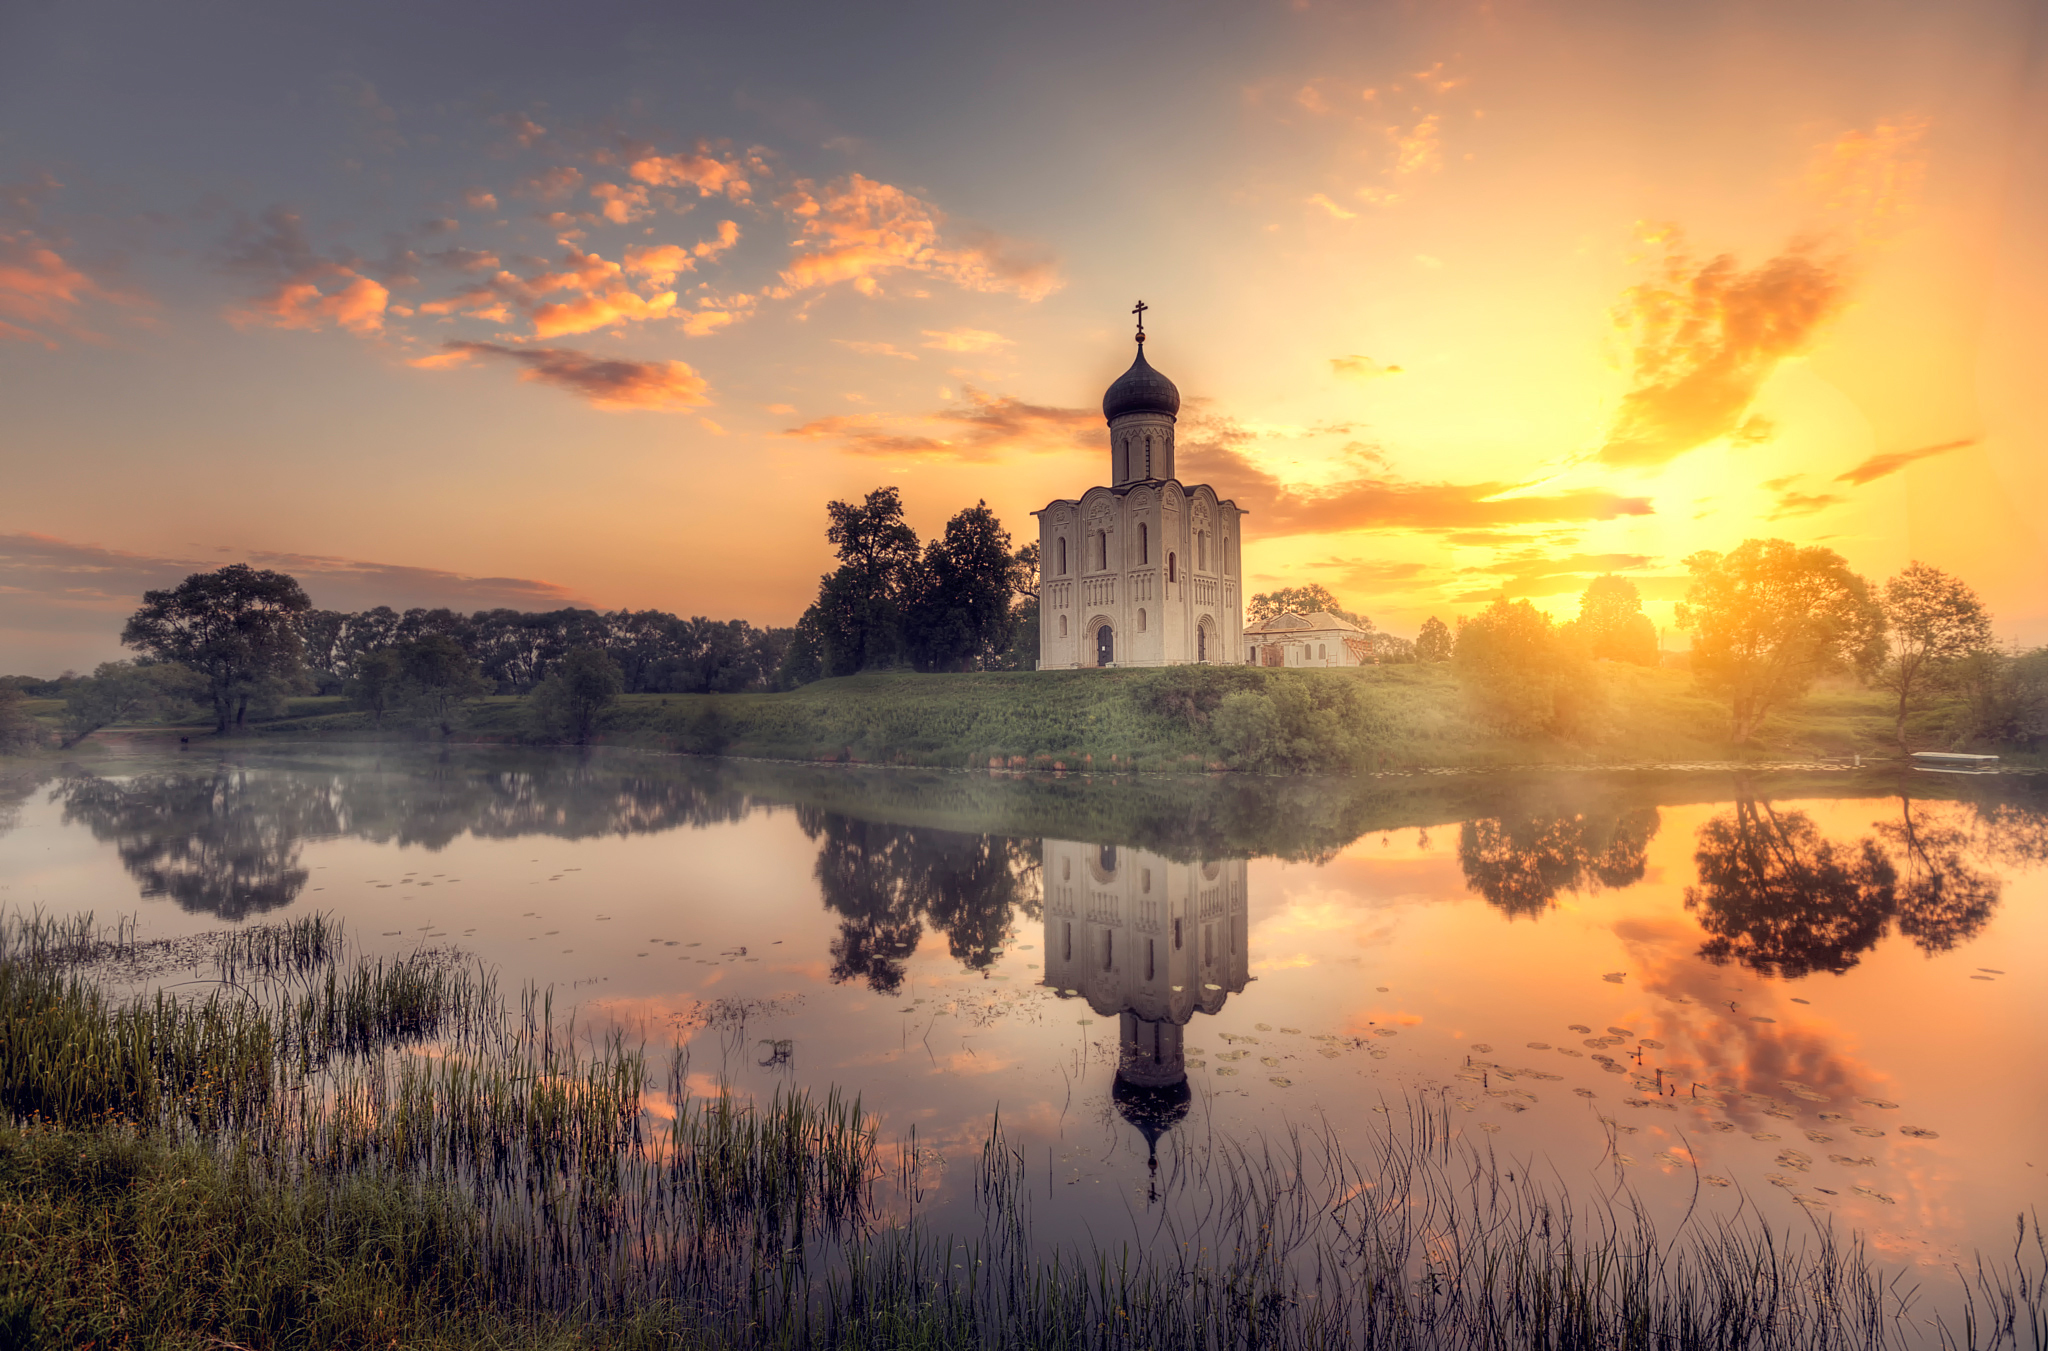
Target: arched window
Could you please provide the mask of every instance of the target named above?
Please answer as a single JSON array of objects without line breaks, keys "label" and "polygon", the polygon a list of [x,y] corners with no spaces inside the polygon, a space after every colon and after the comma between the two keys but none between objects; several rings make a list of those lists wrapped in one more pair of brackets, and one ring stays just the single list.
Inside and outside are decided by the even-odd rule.
[{"label": "arched window", "polygon": [[1319,659],[1327,660],[1328,653],[1326,644],[1318,644],[1318,655]]},{"label": "arched window", "polygon": [[1072,859],[1062,859],[1062,881],[1070,881],[1072,874],[1071,864]]},{"label": "arched window", "polygon": [[1140,522],[1138,535],[1140,546],[1140,555],[1139,562],[1141,566],[1149,564],[1149,528],[1147,524]]},{"label": "arched window", "polygon": [[1059,617],[1058,636],[1063,638],[1068,636],[1068,616],[1063,614]]},{"label": "arched window", "polygon": [[1063,960],[1071,962],[1072,958],[1072,926],[1071,921],[1065,921],[1063,925]]},{"label": "arched window", "polygon": [[1207,549],[1207,532],[1197,533],[1198,556],[1197,565],[1199,570],[1208,570]]},{"label": "arched window", "polygon": [[1057,542],[1057,553],[1058,573],[1065,576],[1068,572],[1068,549],[1066,537],[1060,536]]},{"label": "arched window", "polygon": [[1103,955],[1103,970],[1108,971],[1113,970],[1114,958],[1114,930],[1104,932]]},{"label": "arched window", "polygon": [[1097,569],[1107,570],[1107,530],[1101,530],[1096,533],[1097,551]]},{"label": "arched window", "polygon": [[1140,609],[1137,614],[1137,622],[1136,627],[1138,632],[1144,632],[1147,628],[1147,614],[1144,609]]},{"label": "arched window", "polygon": [[1173,948],[1177,951],[1183,947],[1182,920],[1176,916],[1172,923],[1172,940]]},{"label": "arched window", "polygon": [[1150,981],[1156,979],[1155,958],[1155,947],[1154,940],[1148,937],[1146,941],[1146,963],[1145,980]]},{"label": "arched window", "polygon": [[1177,582],[1177,555],[1169,551],[1167,566],[1167,580],[1169,584]]}]

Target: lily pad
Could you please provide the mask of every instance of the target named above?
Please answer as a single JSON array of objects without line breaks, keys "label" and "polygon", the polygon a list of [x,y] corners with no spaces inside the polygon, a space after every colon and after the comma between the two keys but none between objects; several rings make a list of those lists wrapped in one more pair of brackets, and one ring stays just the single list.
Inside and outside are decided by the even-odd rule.
[{"label": "lily pad", "polygon": [[1852,1133],[1871,1138],[1882,1138],[1886,1133],[1883,1129],[1867,1126],[1855,1126],[1851,1127]]},{"label": "lily pad", "polygon": [[1908,1126],[1901,1126],[1899,1132],[1903,1135],[1918,1139],[1936,1139],[1940,1138],[1937,1132],[1922,1127]]}]

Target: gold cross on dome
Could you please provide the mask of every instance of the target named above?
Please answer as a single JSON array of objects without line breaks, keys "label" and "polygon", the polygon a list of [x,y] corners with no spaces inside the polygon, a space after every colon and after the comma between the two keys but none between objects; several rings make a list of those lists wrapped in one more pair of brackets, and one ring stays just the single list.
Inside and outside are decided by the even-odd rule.
[{"label": "gold cross on dome", "polygon": [[1143,314],[1149,307],[1140,299],[1131,312],[1137,317],[1137,328],[1136,341],[1141,344],[1146,340],[1143,325]]}]

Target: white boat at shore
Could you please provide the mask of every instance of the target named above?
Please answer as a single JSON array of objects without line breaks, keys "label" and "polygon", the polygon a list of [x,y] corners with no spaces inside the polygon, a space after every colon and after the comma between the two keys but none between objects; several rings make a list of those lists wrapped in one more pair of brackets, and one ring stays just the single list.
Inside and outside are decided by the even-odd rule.
[{"label": "white boat at shore", "polygon": [[1999,773],[2000,756],[1994,755],[1935,752],[1914,752],[1910,757],[1916,769],[1929,772],[1964,773]]}]

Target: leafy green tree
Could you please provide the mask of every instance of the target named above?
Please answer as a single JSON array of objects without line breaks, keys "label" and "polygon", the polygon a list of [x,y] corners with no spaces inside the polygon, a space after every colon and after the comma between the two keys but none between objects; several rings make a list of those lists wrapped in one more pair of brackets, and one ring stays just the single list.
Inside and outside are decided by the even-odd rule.
[{"label": "leafy green tree", "polygon": [[220,734],[243,725],[253,699],[298,675],[303,650],[298,620],[312,607],[302,587],[288,574],[233,564],[213,572],[193,574],[175,588],[146,592],[140,609],[130,618],[120,638],[124,645],[142,650],[157,661],[182,664],[204,676]]},{"label": "leafy green tree", "polygon": [[33,749],[43,740],[43,730],[26,708],[27,697],[20,688],[11,685],[0,685],[0,755],[25,753]]},{"label": "leafy green tree", "polygon": [[821,579],[817,621],[822,637],[822,664],[825,675],[840,676],[893,663],[901,649],[900,614],[905,584],[921,559],[916,532],[905,522],[899,489],[891,486],[876,489],[859,503],[836,501],[827,504],[828,538],[841,560],[841,568]]},{"label": "leafy green tree", "polygon": [[943,535],[928,544],[920,564],[906,574],[902,599],[902,641],[915,666],[924,671],[974,670],[993,666],[1009,648],[1015,627],[1013,600],[1018,563],[1007,531],[983,501],[958,513],[947,523]]},{"label": "leafy green tree", "polygon": [[1261,773],[1335,772],[1356,769],[1367,762],[1384,726],[1352,682],[1285,678],[1262,682],[1262,688],[1240,688],[1223,695],[1207,718],[1212,737],[1224,748],[1233,766]]},{"label": "leafy green tree", "polygon": [[1915,561],[1885,584],[1881,605],[1885,621],[1885,658],[1872,683],[1896,694],[1895,738],[1902,750],[1906,749],[1905,725],[1908,713],[1918,699],[1951,679],[1959,662],[1973,654],[1992,650],[1991,618],[1977,595],[1967,584],[1941,570]]},{"label": "leafy green tree", "polygon": [[1453,641],[1450,629],[1439,617],[1432,616],[1423,623],[1415,643],[1415,654],[1418,661],[1431,663],[1448,662],[1453,656]]},{"label": "leafy green tree", "polygon": [[1957,661],[1951,675],[1965,702],[1957,730],[1962,738],[2031,750],[2048,740],[2048,647],[2022,653],[2007,653],[1989,649],[1972,653]]},{"label": "leafy green tree", "polygon": [[1566,737],[1589,733],[1601,702],[1599,678],[1573,635],[1560,629],[1528,601],[1499,598],[1481,615],[1460,621],[1453,651],[1453,664],[1479,719],[1505,733],[1520,736],[1544,732]]},{"label": "leafy green tree", "polygon": [[1310,583],[1297,587],[1284,588],[1252,596],[1247,605],[1247,622],[1260,623],[1286,612],[1306,615],[1320,611],[1327,612],[1367,630],[1373,628],[1370,620],[1342,607],[1333,593],[1319,583]]},{"label": "leafy green tree", "polygon": [[450,736],[469,706],[493,688],[461,645],[446,635],[431,634],[399,649],[403,672],[402,697],[408,712],[439,729],[443,737]]},{"label": "leafy green tree", "polygon": [[398,648],[390,647],[366,652],[355,658],[351,666],[352,674],[343,689],[353,707],[373,713],[373,724],[381,726],[383,715],[400,705],[405,679],[405,662]]},{"label": "leafy green tree", "polygon": [[1609,574],[1595,579],[1581,595],[1578,616],[1572,623],[1591,657],[1651,667],[1659,663],[1656,628],[1643,612],[1639,592],[1633,581]]},{"label": "leafy green tree", "polygon": [[102,728],[120,723],[154,720],[187,712],[196,702],[206,697],[205,680],[187,667],[171,664],[138,665],[131,662],[101,663],[92,677],[72,683],[65,691],[65,748],[72,747]]},{"label": "leafy green tree", "polygon": [[580,745],[588,743],[594,736],[604,712],[616,701],[623,688],[623,677],[617,664],[602,650],[586,647],[571,650],[533,692],[533,704],[546,730]]},{"label": "leafy green tree", "polygon": [[1693,577],[1684,603],[1677,608],[1677,622],[1693,634],[1691,664],[1700,685],[1730,699],[1733,739],[1738,745],[1751,741],[1765,718],[1782,703],[1801,696],[1819,674],[1844,668],[1869,673],[1883,657],[1885,620],[1869,586],[1836,552],[1820,546],[1799,547],[1781,539],[1749,540],[1727,554],[1704,550],[1684,560]]}]

